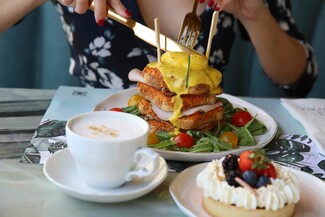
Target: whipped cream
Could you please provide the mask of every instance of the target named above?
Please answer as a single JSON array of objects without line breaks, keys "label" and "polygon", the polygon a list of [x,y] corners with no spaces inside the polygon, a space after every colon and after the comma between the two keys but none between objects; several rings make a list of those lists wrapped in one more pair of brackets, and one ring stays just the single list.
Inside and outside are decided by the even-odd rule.
[{"label": "whipped cream", "polygon": [[256,189],[258,196],[255,196],[253,192],[243,187],[238,187],[230,186],[225,179],[224,171],[221,163],[223,159],[211,161],[204,170],[197,175],[197,186],[203,189],[204,197],[210,197],[215,200],[226,204],[244,208],[248,210],[253,210],[258,208],[262,208],[275,211],[284,207],[286,204],[297,203],[300,198],[300,190],[298,186],[298,178],[289,170],[284,168],[277,164],[273,163],[277,173],[277,179],[271,179],[272,184]]}]

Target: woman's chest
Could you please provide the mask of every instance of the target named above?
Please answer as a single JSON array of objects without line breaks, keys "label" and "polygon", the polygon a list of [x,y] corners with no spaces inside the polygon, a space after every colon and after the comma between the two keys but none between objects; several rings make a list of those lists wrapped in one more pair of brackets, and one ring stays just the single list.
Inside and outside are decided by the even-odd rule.
[{"label": "woman's chest", "polygon": [[[192,11],[194,0],[137,0],[138,6],[140,10],[142,16],[147,26],[154,29],[154,19],[159,17],[160,24],[160,28],[161,32],[172,38],[176,40],[185,15],[191,11]],[[206,4],[198,4],[197,14],[201,14],[205,10]]]}]

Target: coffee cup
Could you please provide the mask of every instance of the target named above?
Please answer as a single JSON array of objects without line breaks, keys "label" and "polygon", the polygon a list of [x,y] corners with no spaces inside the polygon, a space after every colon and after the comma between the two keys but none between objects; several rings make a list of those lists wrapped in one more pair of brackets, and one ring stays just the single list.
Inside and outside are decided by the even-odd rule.
[{"label": "coffee cup", "polygon": [[159,155],[151,149],[146,147],[149,128],[148,123],[140,117],[130,114],[122,112],[108,111],[98,111],[80,114],[69,119],[66,125],[66,135],[68,148],[79,172],[86,182],[88,186],[95,188],[106,189],[115,189],[130,181],[135,177],[144,177],[152,175],[158,169],[159,159]]}]

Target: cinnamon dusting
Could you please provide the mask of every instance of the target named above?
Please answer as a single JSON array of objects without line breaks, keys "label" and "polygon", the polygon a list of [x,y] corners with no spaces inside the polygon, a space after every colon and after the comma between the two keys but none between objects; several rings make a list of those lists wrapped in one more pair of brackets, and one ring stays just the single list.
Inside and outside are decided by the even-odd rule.
[{"label": "cinnamon dusting", "polygon": [[119,132],[117,130],[107,127],[103,125],[98,126],[91,125],[87,127],[89,128],[87,129],[90,129],[92,133],[99,136],[104,136],[102,137],[106,136],[117,137],[119,136]]}]

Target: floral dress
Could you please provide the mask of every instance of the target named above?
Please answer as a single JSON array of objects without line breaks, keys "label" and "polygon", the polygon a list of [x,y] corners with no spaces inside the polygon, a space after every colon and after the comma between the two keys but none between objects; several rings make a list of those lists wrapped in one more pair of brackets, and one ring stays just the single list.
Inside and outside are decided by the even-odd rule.
[{"label": "floral dress", "polygon": [[[69,71],[72,75],[79,76],[82,86],[101,88],[125,89],[136,85],[128,80],[128,75],[129,71],[134,68],[143,69],[149,62],[156,61],[156,48],[144,42],[133,34],[132,30],[117,22],[107,19],[103,27],[99,27],[95,21],[93,12],[89,11],[82,15],[75,13],[73,7],[66,7],[53,0],[52,1],[60,15],[64,30],[67,36],[71,54]],[[291,14],[289,1],[281,0],[270,0],[265,3],[282,28],[290,35],[295,38],[305,47],[307,60],[307,66],[303,74],[298,82],[292,85],[277,85],[290,95],[295,96],[304,96],[309,92],[317,76],[317,69],[312,48],[306,41],[297,28]],[[239,29],[243,39],[249,40],[248,34],[240,23],[230,14],[223,12],[219,13],[218,28],[218,32],[213,41],[209,60],[209,64],[224,73],[228,64],[231,48],[235,39],[236,30]],[[194,48],[201,53],[205,53],[213,10],[207,7],[200,17],[202,22],[201,32],[197,42]],[[137,4],[137,0],[124,0],[123,3],[132,13],[132,19],[144,24],[144,21]]]}]

